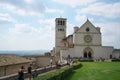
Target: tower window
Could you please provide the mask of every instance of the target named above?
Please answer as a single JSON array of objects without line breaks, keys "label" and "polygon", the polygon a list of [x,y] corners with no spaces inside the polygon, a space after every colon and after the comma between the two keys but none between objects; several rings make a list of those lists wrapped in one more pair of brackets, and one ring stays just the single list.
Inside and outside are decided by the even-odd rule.
[{"label": "tower window", "polygon": [[58,21],[58,25],[62,25],[62,21]]},{"label": "tower window", "polygon": [[64,29],[58,29],[58,31],[64,31]]},{"label": "tower window", "polygon": [[65,21],[63,21],[63,26],[65,23]]},{"label": "tower window", "polygon": [[60,21],[58,19],[58,25],[60,25]]},{"label": "tower window", "polygon": [[59,20],[58,21],[58,25],[64,25],[65,23],[65,21]]}]

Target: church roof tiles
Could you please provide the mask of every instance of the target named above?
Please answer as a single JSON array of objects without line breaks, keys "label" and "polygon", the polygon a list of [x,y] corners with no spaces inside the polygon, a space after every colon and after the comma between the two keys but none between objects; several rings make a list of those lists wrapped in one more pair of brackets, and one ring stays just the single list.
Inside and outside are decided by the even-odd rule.
[{"label": "church roof tiles", "polygon": [[10,65],[15,64],[24,63],[31,62],[31,60],[15,55],[11,54],[0,54],[0,66]]}]

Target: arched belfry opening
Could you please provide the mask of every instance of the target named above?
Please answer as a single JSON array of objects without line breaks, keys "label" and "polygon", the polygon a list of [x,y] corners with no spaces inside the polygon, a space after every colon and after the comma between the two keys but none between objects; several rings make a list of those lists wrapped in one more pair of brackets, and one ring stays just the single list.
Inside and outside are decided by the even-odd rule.
[{"label": "arched belfry opening", "polygon": [[83,51],[83,58],[92,59],[93,57],[93,53],[94,55],[92,48],[88,47],[86,47]]}]

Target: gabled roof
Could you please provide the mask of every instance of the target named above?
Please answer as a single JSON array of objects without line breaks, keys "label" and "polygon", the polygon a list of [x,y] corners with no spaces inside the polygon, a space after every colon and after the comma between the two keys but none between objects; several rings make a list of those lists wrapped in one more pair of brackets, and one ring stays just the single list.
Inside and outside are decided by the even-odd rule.
[{"label": "gabled roof", "polygon": [[98,33],[100,33],[96,28],[89,20],[88,18],[87,21],[75,32],[87,32],[85,30],[87,29],[85,28],[90,28],[91,32]]}]

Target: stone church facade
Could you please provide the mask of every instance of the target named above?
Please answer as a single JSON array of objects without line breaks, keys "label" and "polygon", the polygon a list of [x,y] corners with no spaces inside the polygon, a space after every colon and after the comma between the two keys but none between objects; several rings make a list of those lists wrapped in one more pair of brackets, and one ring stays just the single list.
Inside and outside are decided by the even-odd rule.
[{"label": "stone church facade", "polygon": [[74,30],[73,34],[72,34],[68,36],[66,36],[66,32],[67,20],[66,18],[56,18],[55,23],[56,27],[55,25],[55,53],[59,53],[60,55],[60,57],[61,61],[64,57],[68,57],[68,55],[71,57],[77,57],[85,59],[97,59],[101,58],[108,59],[112,56],[115,54],[113,54],[114,50],[113,46],[102,46],[102,36],[101,36],[102,34],[100,30],[100,27],[96,27],[87,19],[85,23],[80,27],[75,26],[74,29]]}]

